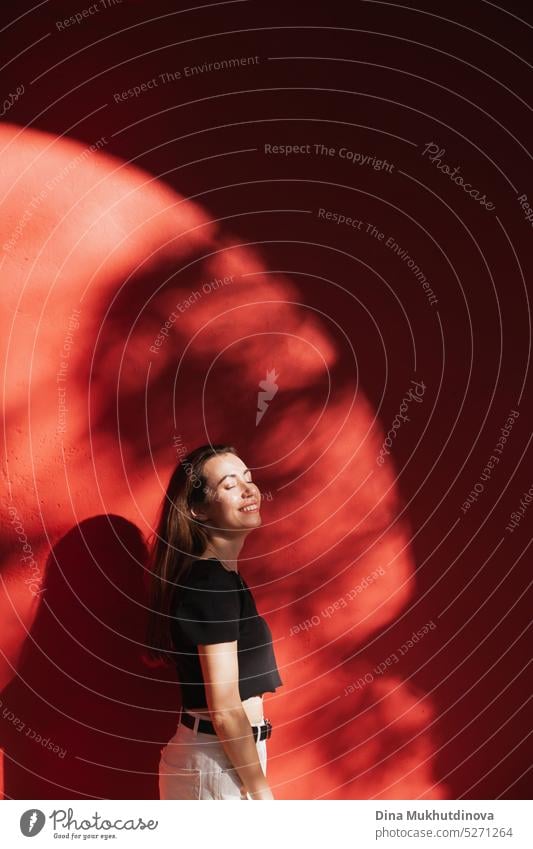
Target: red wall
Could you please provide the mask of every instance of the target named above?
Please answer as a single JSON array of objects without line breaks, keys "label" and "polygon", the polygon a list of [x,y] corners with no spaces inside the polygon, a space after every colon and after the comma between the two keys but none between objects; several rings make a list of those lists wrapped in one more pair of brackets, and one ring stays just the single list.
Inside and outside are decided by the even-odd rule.
[{"label": "red wall", "polygon": [[[524,626],[526,621],[523,525],[512,534],[505,527],[529,480],[521,464],[529,435],[524,397],[527,327],[516,264],[492,217],[458,194],[416,151],[438,131],[422,117],[379,102],[325,93],[319,70],[292,77],[280,61],[248,77],[192,81],[188,90],[157,88],[145,99],[114,105],[113,93],[175,66],[228,54],[298,52],[288,36],[235,36],[231,46],[185,48],[127,65],[127,57],[167,31],[163,23],[98,47],[100,59],[117,70],[89,84],[88,56],[65,59],[70,88],[61,88],[52,69],[0,126],[4,313],[1,331],[6,448],[3,463],[1,592],[0,731],[6,798],[156,798],[158,751],[175,731],[180,691],[173,675],[143,667],[145,541],[181,447],[230,440],[255,472],[264,495],[263,526],[244,547],[241,568],[273,632],[283,687],[265,697],[265,713],[274,723],[267,770],[277,799],[517,798],[525,794]],[[370,151],[397,163],[394,175],[332,159],[264,158],[260,146],[291,141]],[[453,154],[495,198],[519,250],[523,224],[494,173],[450,132]],[[404,247],[427,272],[439,300],[437,312],[400,259],[365,228],[370,221]],[[511,409],[519,411],[499,466],[469,511],[460,509],[491,454]],[[383,465],[376,459],[413,380],[420,386]],[[256,426],[259,384],[275,368],[279,390]],[[341,211],[365,221],[364,232],[319,219],[317,208]],[[447,197],[471,230],[424,189],[398,174],[402,168]],[[405,91],[395,78],[380,94],[416,101],[418,88]],[[58,44],[68,57],[84,42],[80,27]],[[246,87],[272,89],[270,96],[213,96]],[[102,20],[88,23],[92,45],[108,32]],[[43,26],[54,22],[38,15],[27,21],[27,38]],[[303,53],[321,55],[318,34],[310,34]],[[450,118],[457,105],[425,101]],[[320,126],[290,122],[316,115],[328,118]],[[50,66],[32,58],[30,77]],[[154,344],[174,310],[167,339]],[[197,105],[174,111],[180,97]],[[500,313],[491,288],[491,275],[501,299]],[[330,88],[355,87],[339,77]],[[231,10],[219,25],[232,30]],[[318,90],[295,95],[298,84]]]}]

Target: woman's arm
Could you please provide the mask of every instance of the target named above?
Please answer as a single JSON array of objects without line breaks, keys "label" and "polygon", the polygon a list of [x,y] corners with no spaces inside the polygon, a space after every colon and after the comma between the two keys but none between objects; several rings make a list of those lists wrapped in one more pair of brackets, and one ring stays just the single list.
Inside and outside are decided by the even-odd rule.
[{"label": "woman's arm", "polygon": [[226,753],[233,764],[252,799],[259,800],[272,800],[274,797],[262,769],[251,727],[240,698],[237,641],[197,646],[203,677],[208,707],[213,725]]}]

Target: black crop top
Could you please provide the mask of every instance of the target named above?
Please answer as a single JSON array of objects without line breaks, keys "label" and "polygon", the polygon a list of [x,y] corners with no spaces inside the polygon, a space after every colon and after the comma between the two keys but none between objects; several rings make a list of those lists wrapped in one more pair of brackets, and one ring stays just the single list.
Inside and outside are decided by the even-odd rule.
[{"label": "black crop top", "polygon": [[278,670],[272,646],[272,635],[266,620],[258,614],[252,592],[240,575],[227,569],[215,558],[193,560],[180,580],[180,586],[171,609],[172,618],[170,625],[172,638],[176,652],[175,661],[182,694],[183,709],[195,709],[208,708],[197,645],[237,641],[240,701],[267,691],[272,692],[283,683]]}]

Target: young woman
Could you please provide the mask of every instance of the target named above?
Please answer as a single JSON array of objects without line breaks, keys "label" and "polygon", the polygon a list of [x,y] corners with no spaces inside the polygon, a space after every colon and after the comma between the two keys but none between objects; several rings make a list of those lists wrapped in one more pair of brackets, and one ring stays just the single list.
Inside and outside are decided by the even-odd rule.
[{"label": "young woman", "polygon": [[266,741],[271,733],[271,723],[263,715],[263,692],[274,692],[282,683],[273,651],[271,631],[263,617],[259,616],[251,590],[238,571],[238,557],[248,533],[261,525],[260,510],[261,494],[244,462],[231,445],[216,445],[197,448],[179,462],[169,482],[151,552],[151,599],[147,638],[148,654],[153,659],[176,664],[183,703],[176,732],[162,750],[159,766],[160,799],[237,799],[270,800],[274,798],[266,777]]}]

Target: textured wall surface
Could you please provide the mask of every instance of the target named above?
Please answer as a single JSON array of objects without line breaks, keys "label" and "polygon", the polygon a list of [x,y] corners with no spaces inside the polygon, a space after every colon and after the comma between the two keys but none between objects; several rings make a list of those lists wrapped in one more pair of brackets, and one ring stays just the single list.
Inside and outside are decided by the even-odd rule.
[{"label": "textured wall surface", "polygon": [[483,38],[474,11],[462,9],[460,23],[446,21],[447,3],[430,15],[377,3],[300,10],[251,2],[183,13],[173,4],[124,2],[76,20],[70,3],[46,4],[10,27],[12,57],[48,32],[44,42],[5,68],[3,90],[11,93],[0,128],[2,323],[0,336],[5,447],[2,460],[0,718],[5,798],[157,798],[158,752],[174,732],[180,691],[172,672],[148,669],[141,660],[146,609],[145,546],[170,474],[181,454],[205,442],[230,441],[253,470],[263,494],[262,523],[243,548],[240,568],[271,628],[283,686],[265,697],[265,713],[275,725],[269,744],[268,776],[277,799],[462,799],[527,797],[526,640],[530,430],[529,311],[525,282],[530,274],[526,131],[520,54],[525,52],[525,29],[517,18],[484,3]]}]

